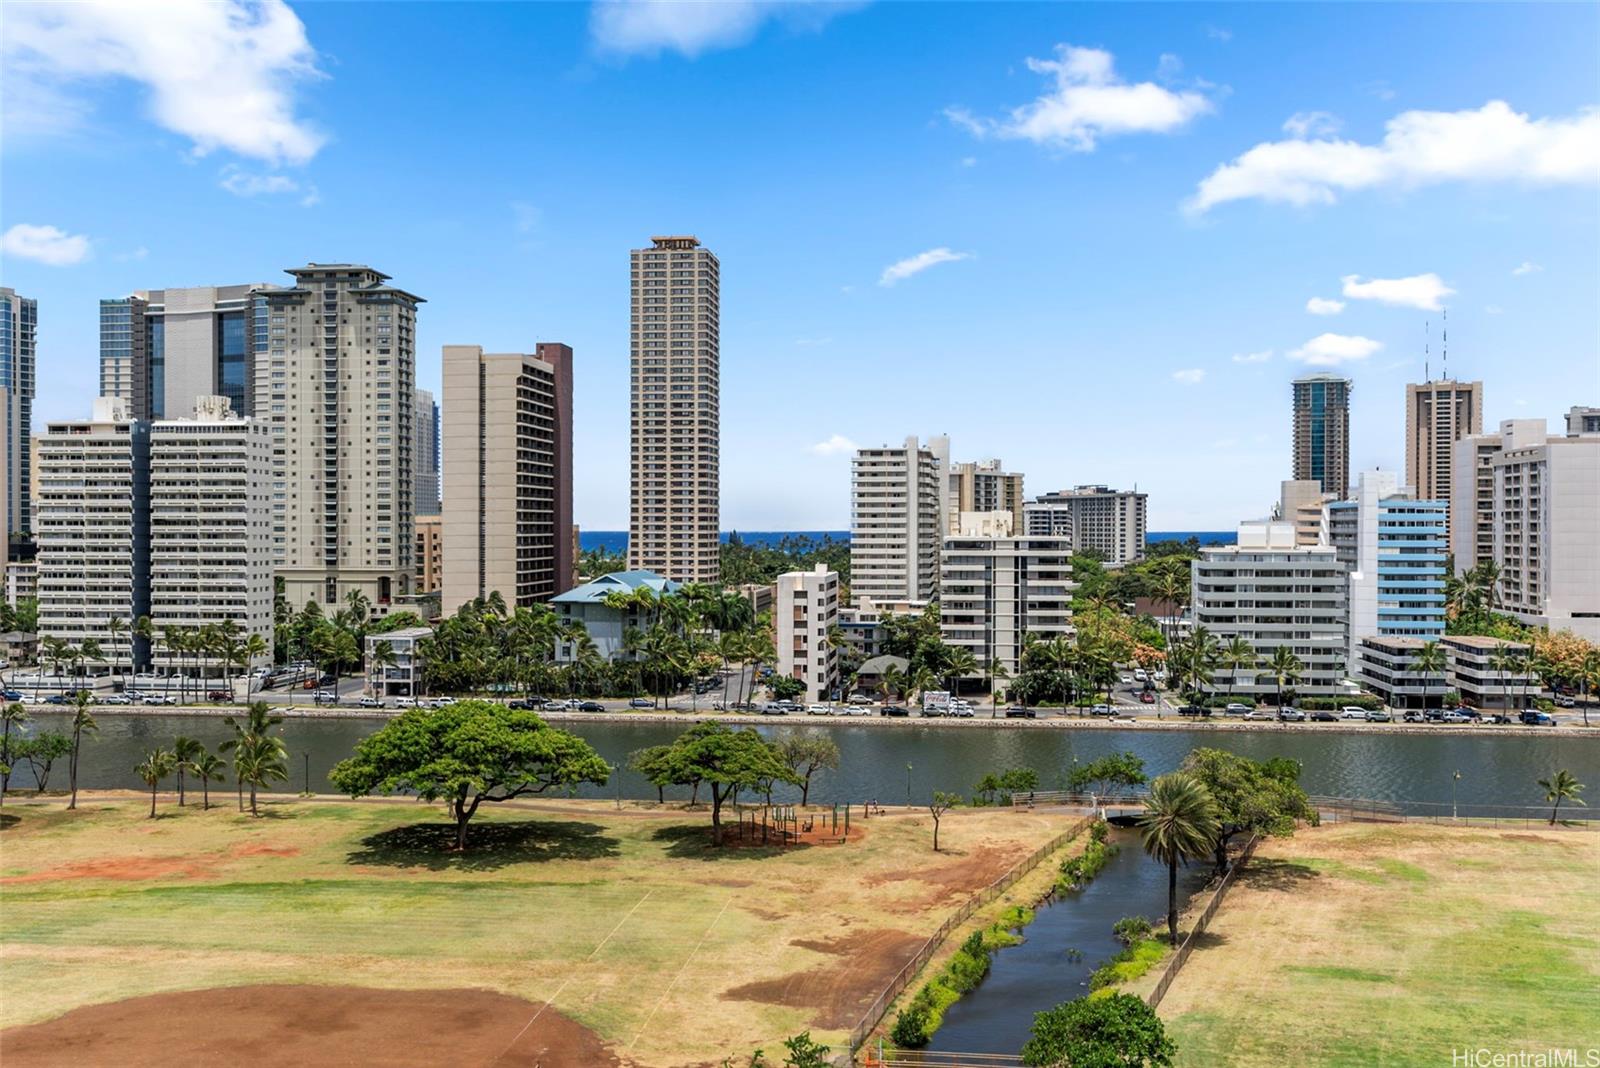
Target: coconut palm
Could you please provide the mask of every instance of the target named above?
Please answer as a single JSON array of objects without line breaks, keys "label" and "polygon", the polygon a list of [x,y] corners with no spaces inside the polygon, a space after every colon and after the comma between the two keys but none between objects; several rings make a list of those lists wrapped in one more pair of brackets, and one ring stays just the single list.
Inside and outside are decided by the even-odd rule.
[{"label": "coconut palm", "polygon": [[30,719],[27,709],[21,702],[15,702],[0,708],[0,762],[5,765],[4,770],[0,770],[0,803],[3,803],[4,794],[9,787],[10,766],[13,762],[11,754],[10,738],[14,727],[20,730]]},{"label": "coconut palm", "polygon": [[70,798],[68,810],[76,810],[79,758],[83,735],[98,733],[98,726],[90,711],[90,696],[86,690],[79,690],[74,696],[74,711],[71,723],[72,733],[72,745],[69,757]]},{"label": "coconut palm", "polygon": [[1286,684],[1292,687],[1302,676],[1304,664],[1287,646],[1278,646],[1267,664],[1269,672],[1276,681],[1277,693],[1277,706],[1281,713],[1284,706],[1283,699],[1283,692]]},{"label": "coconut palm", "polygon": [[[234,731],[234,737],[223,742],[219,747],[219,752],[225,753],[236,750],[258,738],[268,737],[271,728],[282,722],[282,717],[272,714],[270,706],[263,702],[255,702],[248,706],[247,713],[242,721],[232,716],[225,717],[222,722]],[[238,781],[238,794],[239,810],[243,812],[243,779]]]},{"label": "coconut palm", "polygon": [[374,643],[368,657],[368,694],[375,692],[372,683],[374,674],[381,681],[376,690],[380,695],[383,690],[382,679],[387,669],[397,666],[397,659],[391,641],[381,640]]},{"label": "coconut palm", "polygon": [[991,693],[991,718],[997,718],[998,690],[995,683],[1009,678],[1009,672],[1001,658],[995,657],[989,663],[987,667],[988,682]]},{"label": "coconut palm", "polygon": [[175,739],[173,749],[174,767],[177,777],[178,803],[181,808],[186,804],[185,782],[184,778],[185,772],[194,770],[194,762],[200,753],[205,751],[203,745],[196,739],[180,735]]},{"label": "coconut palm", "polygon": [[[1169,617],[1175,620],[1189,594],[1190,586],[1188,581],[1174,569],[1166,569],[1157,574],[1153,585],[1152,592],[1157,603],[1166,605],[1170,609]],[[1162,625],[1163,634],[1170,648],[1174,637],[1170,631],[1170,624],[1164,619]]]},{"label": "coconut palm", "polygon": [[1218,665],[1229,672],[1227,696],[1231,699],[1240,674],[1248,670],[1252,673],[1257,663],[1257,657],[1254,649],[1249,642],[1239,636],[1235,636],[1219,651]]},{"label": "coconut palm", "polygon": [[286,762],[287,753],[281,739],[267,735],[253,735],[248,737],[234,749],[233,762],[236,776],[242,785],[248,784],[250,792],[250,809],[252,816],[258,815],[257,802],[257,789],[264,789],[271,781],[286,781],[288,777]]},{"label": "coconut palm", "polygon": [[1446,665],[1446,656],[1444,650],[1437,641],[1424,642],[1413,662],[1412,671],[1423,676],[1423,707],[1427,708],[1429,693],[1429,681],[1433,675],[1443,675]]},{"label": "coconut palm", "polygon": [[203,794],[203,811],[209,810],[209,781],[215,780],[220,781],[226,776],[226,765],[220,756],[203,748],[191,761],[191,769],[201,781]]},{"label": "coconut palm", "polygon": [[880,679],[878,690],[883,696],[886,704],[891,703],[891,695],[904,695],[906,688],[906,673],[895,664],[888,664],[885,669]]},{"label": "coconut palm", "polygon": [[122,616],[111,616],[106,623],[106,627],[111,643],[111,660],[115,677],[120,678],[120,647],[123,636],[128,633],[128,624]]},{"label": "coconut palm", "polygon": [[156,636],[154,625],[148,615],[142,615],[137,618],[130,628],[131,639],[130,646],[130,666],[137,669],[136,657],[137,647],[133,646],[133,642],[142,643],[147,657],[151,654]]},{"label": "coconut palm", "polygon": [[149,752],[144,761],[134,768],[136,775],[151,788],[151,798],[150,819],[156,816],[156,792],[158,783],[173,772],[174,760],[172,753],[164,749],[158,748]]},{"label": "coconut palm", "polygon": [[256,679],[254,666],[257,661],[266,657],[272,652],[271,647],[260,633],[252,633],[244,641],[241,652],[244,661],[243,666],[246,671],[246,704],[252,700],[254,683]]},{"label": "coconut palm", "polygon": [[1139,822],[1144,852],[1168,865],[1168,927],[1171,944],[1177,946],[1177,872],[1179,864],[1193,858],[1206,857],[1211,851],[1219,832],[1217,806],[1209,791],[1196,777],[1184,772],[1174,772],[1156,778],[1151,784],[1145,812]]},{"label": "coconut palm", "polygon": [[1549,822],[1553,826],[1556,821],[1561,800],[1568,800],[1581,806],[1586,806],[1586,802],[1577,796],[1584,790],[1584,784],[1580,783],[1566,769],[1560,769],[1551,778],[1538,780],[1537,785],[1546,791],[1546,801],[1554,802]]}]

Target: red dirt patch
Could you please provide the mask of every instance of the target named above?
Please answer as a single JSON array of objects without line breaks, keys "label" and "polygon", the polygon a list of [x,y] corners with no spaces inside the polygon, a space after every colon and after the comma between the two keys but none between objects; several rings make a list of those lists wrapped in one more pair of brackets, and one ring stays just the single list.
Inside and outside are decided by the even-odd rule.
[{"label": "red dirt patch", "polygon": [[176,876],[186,879],[204,878],[213,875],[219,865],[229,860],[250,857],[291,857],[299,854],[298,848],[241,843],[220,854],[192,856],[127,856],[78,861],[23,875],[0,878],[0,885],[97,879],[117,881],[133,881]]},{"label": "red dirt patch", "polygon": [[0,1050],[7,1068],[48,1068],[113,1064],[123,1068],[170,1068],[175,1057],[199,1064],[248,1064],[259,1068],[380,1065],[391,1066],[537,1066],[541,1068],[599,1068],[623,1063],[592,1031],[537,1003],[483,990],[385,990],[350,987],[290,986],[246,986],[154,995],[77,1009],[52,1021],[0,1032]]},{"label": "red dirt patch", "polygon": [[912,880],[935,886],[937,890],[922,907],[931,908],[941,905],[949,896],[970,894],[994,882],[1025,855],[1023,847],[1007,848],[981,846],[961,860],[932,867],[889,872],[869,877],[866,881],[869,886]]},{"label": "red dirt patch", "polygon": [[855,1025],[876,997],[926,942],[926,937],[895,930],[870,930],[818,940],[797,940],[791,944],[840,958],[823,966],[764,981],[746,984],[723,993],[722,1000],[742,1000],[812,1010],[811,1026],[826,1029],[841,1029]]}]

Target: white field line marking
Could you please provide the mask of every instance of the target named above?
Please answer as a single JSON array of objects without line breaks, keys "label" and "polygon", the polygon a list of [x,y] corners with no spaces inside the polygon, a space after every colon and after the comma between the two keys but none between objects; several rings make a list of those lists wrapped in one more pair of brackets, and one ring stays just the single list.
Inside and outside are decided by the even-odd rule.
[{"label": "white field line marking", "polygon": [[[542,1014],[564,990],[576,976],[573,975],[564,980],[554,993],[543,1003],[530,1019],[492,1063],[496,1063],[510,1051]],[[585,959],[585,963],[592,962],[600,950],[610,939],[632,916],[653,893],[654,888],[650,888]]]},{"label": "white field line marking", "polygon": [[707,928],[694,948],[686,958],[684,963],[642,1025],[640,1031],[630,1043],[628,1049],[632,1049],[648,1028],[649,1024],[661,1006],[670,995],[673,989],[709,936],[715,929],[721,918],[731,904],[732,894],[725,901],[724,905]]}]

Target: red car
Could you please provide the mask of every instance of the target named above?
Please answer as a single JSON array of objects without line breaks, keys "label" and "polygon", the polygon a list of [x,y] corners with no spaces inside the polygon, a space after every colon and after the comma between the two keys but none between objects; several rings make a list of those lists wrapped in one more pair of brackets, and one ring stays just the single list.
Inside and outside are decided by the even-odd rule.
[{"label": "red car", "polygon": [[1140,695],[1140,702],[1146,704],[1155,703],[1156,699],[1154,693],[1147,691],[1142,691]]}]

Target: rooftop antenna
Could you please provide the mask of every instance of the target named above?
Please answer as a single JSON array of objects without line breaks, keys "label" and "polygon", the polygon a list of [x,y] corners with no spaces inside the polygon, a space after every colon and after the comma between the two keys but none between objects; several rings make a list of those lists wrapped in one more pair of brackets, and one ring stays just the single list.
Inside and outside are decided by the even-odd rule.
[{"label": "rooftop antenna", "polygon": [[1449,381],[1448,368],[1448,337],[1447,308],[1442,308],[1442,343],[1441,341],[1443,367],[1442,372],[1442,380]]},{"label": "rooftop antenna", "polygon": [[1431,321],[1425,319],[1425,343],[1424,347],[1425,363],[1425,382],[1431,382],[1431,373],[1429,361],[1429,337]]}]

